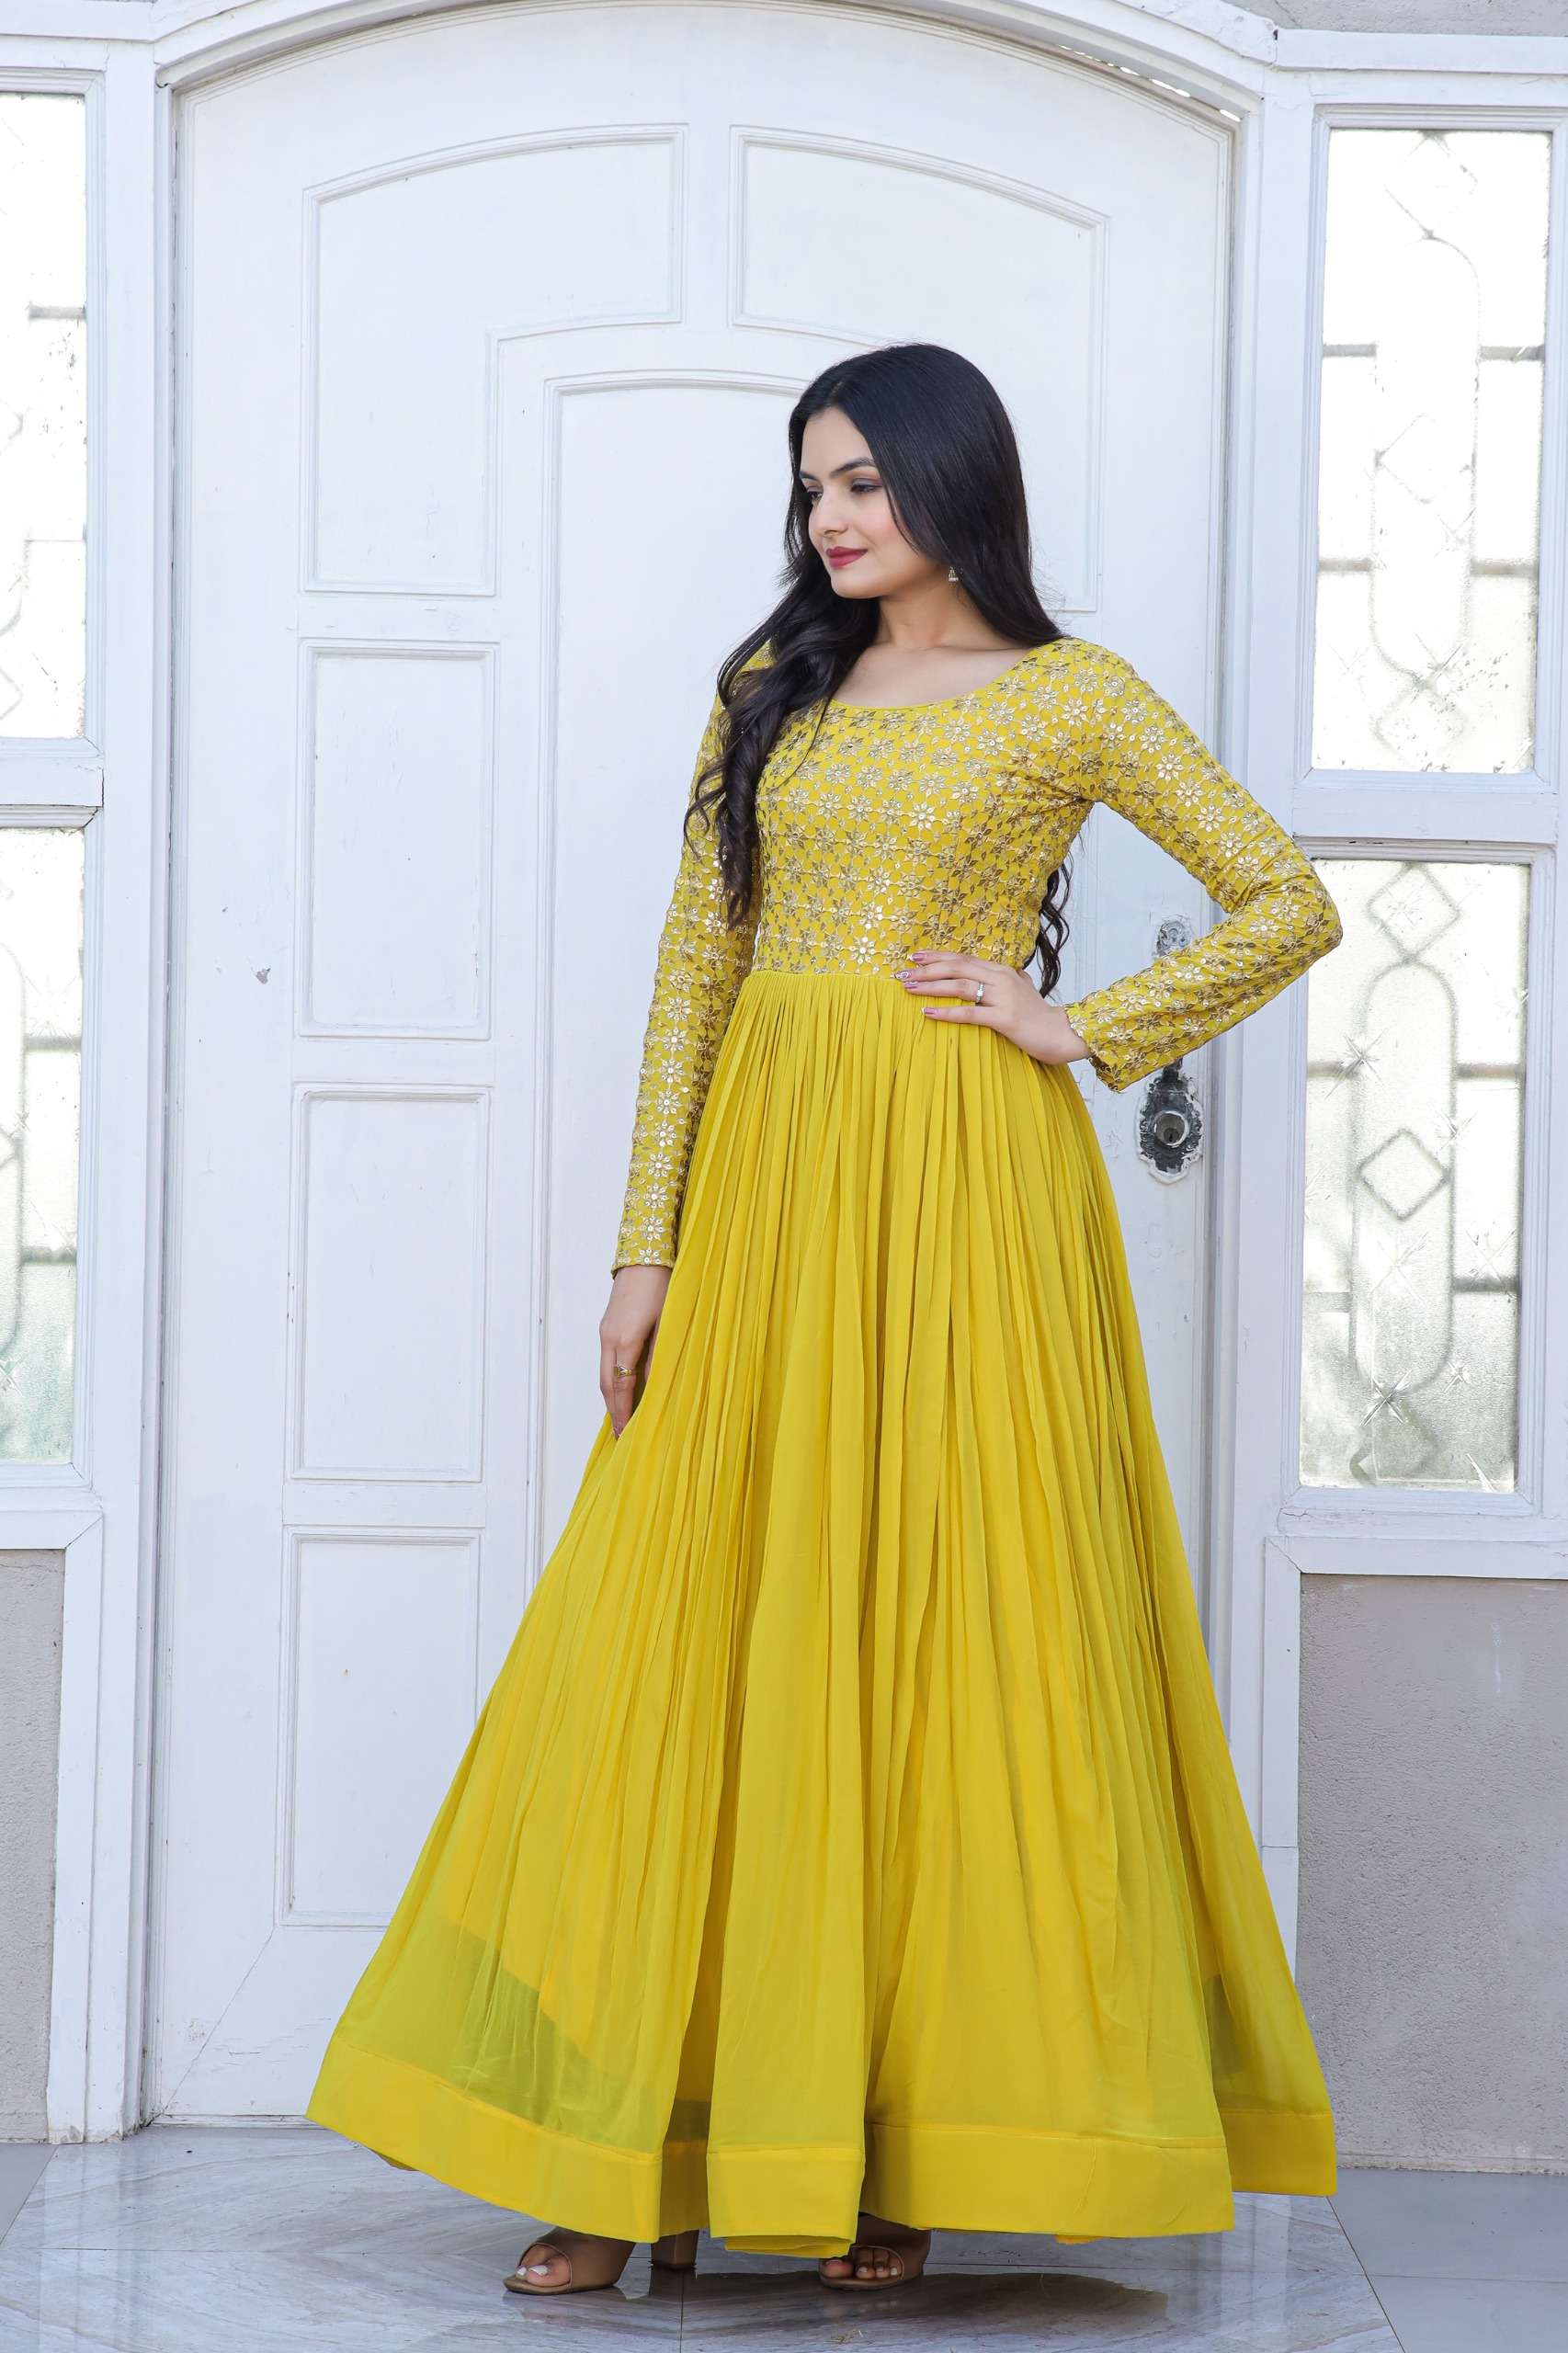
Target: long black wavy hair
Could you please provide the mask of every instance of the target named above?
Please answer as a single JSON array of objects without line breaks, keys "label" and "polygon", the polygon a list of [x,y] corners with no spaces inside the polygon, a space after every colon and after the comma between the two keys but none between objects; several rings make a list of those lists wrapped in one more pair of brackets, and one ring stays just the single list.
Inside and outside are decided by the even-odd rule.
[{"label": "long black wavy hair", "polygon": [[[1065,636],[1042,606],[1033,585],[1026,492],[1016,437],[1005,405],[988,378],[962,355],[937,344],[908,342],[881,347],[830,365],[807,385],[789,415],[790,477],[780,601],[721,663],[716,685],[724,711],[722,751],[697,776],[686,817],[715,815],[728,921],[736,925],[746,917],[760,856],[756,808],[759,779],[779,731],[793,711],[825,704],[878,631],[878,599],[839,598],[809,534],[810,501],[799,477],[806,421],[829,406],[842,410],[858,427],[884,483],[897,527],[914,547],[957,572],[960,585],[986,621],[1013,642],[1032,647]],[[1066,934],[1064,868],[1058,866],[1048,879],[1033,954],[1040,958],[1042,996],[1056,987]],[[767,644],[772,660],[746,672],[745,664]]]}]

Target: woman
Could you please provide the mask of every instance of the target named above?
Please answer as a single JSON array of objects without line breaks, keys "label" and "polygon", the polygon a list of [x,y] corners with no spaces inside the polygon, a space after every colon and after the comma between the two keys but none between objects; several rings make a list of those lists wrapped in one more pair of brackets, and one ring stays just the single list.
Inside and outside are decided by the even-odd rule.
[{"label": "woman", "polygon": [[[994,389],[956,353],[910,343],[829,367],[793,408],[787,593],[721,668],[659,952],[602,1353],[606,1410],[575,1499],[390,1926],[335,2028],[307,2113],[392,2158],[503,2205],[570,2218],[528,2246],[507,2286],[547,2294],[613,2282],[637,2240],[684,2268],[703,2225],[733,2245],[816,2256],[824,2284],[872,2288],[918,2275],[933,2227],[1134,2236],[1230,2228],[1233,2188],[1326,2194],[1336,2186],[1331,2109],[1228,1756],[1152,1410],[1113,1196],[1072,1061],[1120,1089],[1261,1006],[1339,939],[1337,912],[1304,856],[1122,656],[1059,631],[1035,597],[1018,452]],[[1228,912],[1202,939],[1064,1007],[1050,1003],[1065,933],[1062,859],[1091,805],[1105,801],[1177,857]]]}]

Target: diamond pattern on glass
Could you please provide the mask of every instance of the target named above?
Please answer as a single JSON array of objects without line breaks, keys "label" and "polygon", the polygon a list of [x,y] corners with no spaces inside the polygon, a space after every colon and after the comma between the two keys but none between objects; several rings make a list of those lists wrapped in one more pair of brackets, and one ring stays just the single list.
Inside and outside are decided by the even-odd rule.
[{"label": "diamond pattern on glass", "polygon": [[13,1462],[69,1461],[73,1447],[73,1381],[76,1273],[84,834],[80,828],[0,827],[0,1459]]},{"label": "diamond pattern on glass", "polygon": [[1536,641],[1550,135],[1547,130],[1340,127],[1330,131],[1321,404],[1313,766],[1323,768],[1515,774],[1531,766]]},{"label": "diamond pattern on glass", "polygon": [[79,738],[85,730],[85,634],[86,370],[85,363],[86,169],[85,101],[74,93],[0,91],[0,735],[23,738]]},{"label": "diamond pattern on glass", "polygon": [[1301,1477],[1309,1484],[1511,1490],[1516,1482],[1519,1230],[1528,868],[1519,862],[1339,859],[1318,862],[1346,925],[1344,950],[1310,981]]}]

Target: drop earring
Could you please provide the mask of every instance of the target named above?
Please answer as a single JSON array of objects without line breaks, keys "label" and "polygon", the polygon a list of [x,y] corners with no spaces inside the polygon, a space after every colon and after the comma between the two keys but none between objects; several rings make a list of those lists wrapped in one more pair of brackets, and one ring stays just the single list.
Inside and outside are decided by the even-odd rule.
[{"label": "drop earring", "polygon": [[955,567],[949,566],[947,576],[949,581],[957,581],[959,578],[959,574]]}]

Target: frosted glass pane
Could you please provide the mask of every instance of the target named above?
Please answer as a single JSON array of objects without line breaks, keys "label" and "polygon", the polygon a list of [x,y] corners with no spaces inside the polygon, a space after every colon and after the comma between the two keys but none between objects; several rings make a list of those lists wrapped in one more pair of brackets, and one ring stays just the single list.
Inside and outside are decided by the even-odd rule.
[{"label": "frosted glass pane", "polygon": [[71,1457],[77,1226],[84,834],[80,829],[0,827],[0,1460],[28,1461],[62,1461]]},{"label": "frosted glass pane", "polygon": [[85,100],[75,94],[0,92],[0,736],[74,739],[85,733],[86,434],[85,295],[86,230]]},{"label": "frosted glass pane", "polygon": [[1344,943],[1309,975],[1305,1264],[1300,1477],[1308,1484],[1512,1489],[1517,1474],[1519,1237],[1528,868],[1522,863],[1323,858],[1315,863],[1345,922]]},{"label": "frosted glass pane", "polygon": [[1316,767],[1514,774],[1532,766],[1550,136],[1545,131],[1338,128],[1330,132],[1321,417],[1312,762]]}]

